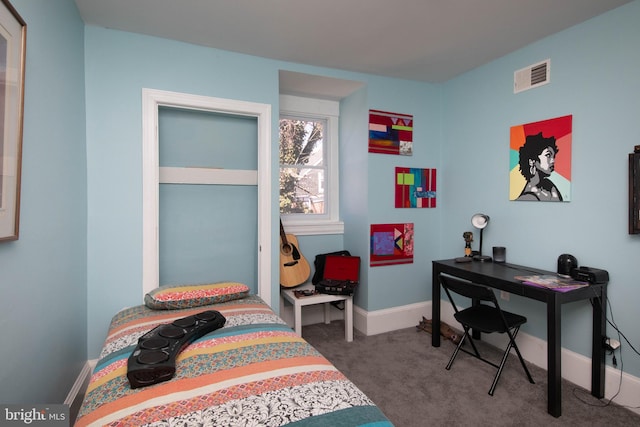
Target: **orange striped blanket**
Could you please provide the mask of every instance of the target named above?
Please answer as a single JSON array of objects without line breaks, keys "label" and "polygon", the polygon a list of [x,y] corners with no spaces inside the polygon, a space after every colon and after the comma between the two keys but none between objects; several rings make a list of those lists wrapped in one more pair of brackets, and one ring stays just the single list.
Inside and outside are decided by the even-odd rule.
[{"label": "orange striped blanket", "polygon": [[[252,295],[245,298],[218,304],[178,310],[152,310],[143,305],[125,309],[114,316],[98,362],[95,368],[75,426],[268,426],[294,425],[299,426],[392,426],[370,399],[365,395],[316,350],[288,327],[259,297]],[[176,359],[176,374],[171,380],[143,388],[131,389],[126,376],[128,358],[142,335],[155,327],[206,310],[217,310],[227,318],[225,326],[198,339],[183,350]]]}]

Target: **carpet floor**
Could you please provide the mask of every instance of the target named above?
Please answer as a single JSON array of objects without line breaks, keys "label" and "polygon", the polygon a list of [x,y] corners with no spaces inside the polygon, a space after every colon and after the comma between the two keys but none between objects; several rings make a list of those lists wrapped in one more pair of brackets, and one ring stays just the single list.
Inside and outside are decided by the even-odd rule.
[{"label": "carpet floor", "polygon": [[[450,371],[444,369],[455,347],[450,341],[444,341],[439,348],[432,347],[429,333],[412,328],[371,336],[354,331],[354,341],[348,344],[344,339],[344,322],[334,320],[330,325],[322,324],[303,326],[302,336],[309,342],[375,402],[396,427],[449,426],[636,426],[640,425],[640,415],[608,401],[595,399],[587,390],[563,380],[562,391],[562,416],[556,419],[547,413],[547,386],[546,371],[532,364],[527,365],[536,384],[530,384],[515,354],[510,356],[492,398],[488,393],[496,369],[464,353],[460,353]],[[482,354],[489,359],[499,361],[500,355],[498,350],[486,344],[479,347]]]}]

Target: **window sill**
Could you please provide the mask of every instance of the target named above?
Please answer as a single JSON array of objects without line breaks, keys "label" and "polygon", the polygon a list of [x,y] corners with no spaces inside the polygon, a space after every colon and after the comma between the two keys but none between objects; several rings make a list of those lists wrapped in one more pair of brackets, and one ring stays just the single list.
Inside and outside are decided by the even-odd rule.
[{"label": "window sill", "polygon": [[285,229],[286,233],[293,234],[297,236],[306,235],[321,235],[344,234],[344,223],[340,221],[333,221],[321,222],[315,221],[313,222],[283,221],[283,225]]}]

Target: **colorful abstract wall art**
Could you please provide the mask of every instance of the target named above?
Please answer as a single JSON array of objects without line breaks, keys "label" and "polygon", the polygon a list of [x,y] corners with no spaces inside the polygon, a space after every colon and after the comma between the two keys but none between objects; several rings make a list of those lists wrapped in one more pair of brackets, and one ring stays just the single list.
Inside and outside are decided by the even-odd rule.
[{"label": "colorful abstract wall art", "polygon": [[421,169],[417,168],[395,167],[395,208],[436,208],[436,169]]},{"label": "colorful abstract wall art", "polygon": [[412,147],[413,121],[413,116],[376,110],[369,110],[369,152],[374,153],[400,155],[410,156],[413,154]]},{"label": "colorful abstract wall art", "polygon": [[405,224],[372,224],[370,230],[371,236],[370,263],[370,267],[400,264],[413,263],[414,223],[407,223]]},{"label": "colorful abstract wall art", "polygon": [[568,202],[571,198],[571,165],[572,143],[572,115],[510,127],[510,179],[509,200],[516,201],[531,201]]}]

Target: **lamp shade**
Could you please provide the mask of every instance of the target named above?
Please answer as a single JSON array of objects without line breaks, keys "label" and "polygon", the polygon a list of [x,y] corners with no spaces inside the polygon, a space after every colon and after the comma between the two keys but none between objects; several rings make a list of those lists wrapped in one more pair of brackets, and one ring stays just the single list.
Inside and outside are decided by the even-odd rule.
[{"label": "lamp shade", "polygon": [[471,221],[472,225],[476,228],[481,229],[485,228],[488,224],[490,218],[488,215],[484,214],[478,214],[480,213],[473,215]]},{"label": "lamp shade", "polygon": [[483,229],[487,226],[490,219],[488,215],[479,213],[472,216],[471,222],[474,227],[480,230],[480,236],[479,249],[478,254],[473,257],[474,260],[479,261],[492,261],[491,257],[483,255],[482,254],[483,233]]}]

